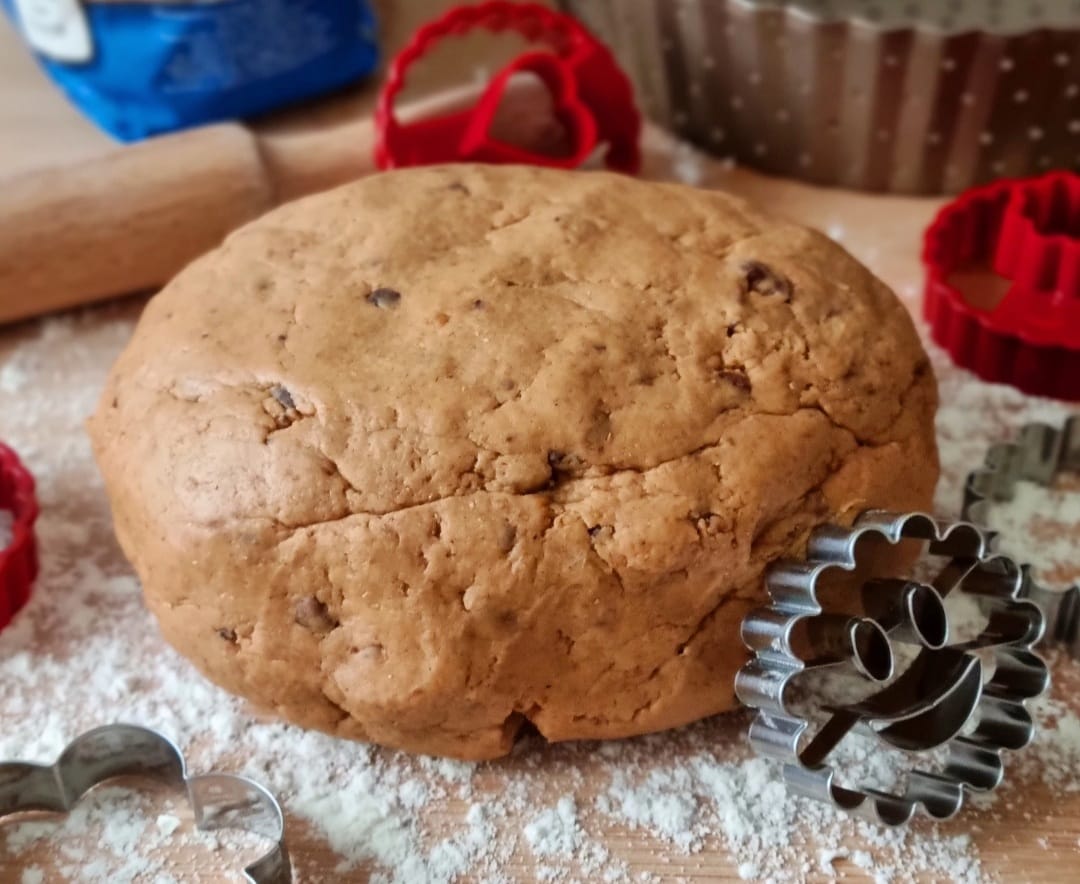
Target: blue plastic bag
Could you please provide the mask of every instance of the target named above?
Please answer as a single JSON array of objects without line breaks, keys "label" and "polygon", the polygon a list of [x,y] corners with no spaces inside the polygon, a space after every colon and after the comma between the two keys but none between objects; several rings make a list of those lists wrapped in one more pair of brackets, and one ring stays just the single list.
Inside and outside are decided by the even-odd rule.
[{"label": "blue plastic bag", "polygon": [[367,0],[132,0],[0,0],[26,41],[52,77],[83,112],[118,139],[131,140],[211,121],[254,115],[343,85],[372,72],[378,61],[376,19]]}]

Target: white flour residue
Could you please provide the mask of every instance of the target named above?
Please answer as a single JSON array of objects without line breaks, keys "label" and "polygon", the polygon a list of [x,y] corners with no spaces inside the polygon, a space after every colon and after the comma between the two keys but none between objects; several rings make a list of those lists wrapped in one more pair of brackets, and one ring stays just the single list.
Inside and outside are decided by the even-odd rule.
[{"label": "white flour residue", "polygon": [[1034,563],[1035,578],[1048,585],[1068,586],[1080,576],[1080,532],[1076,529],[1080,522],[1080,490],[1073,488],[1044,487],[1028,482],[1019,482],[1013,500],[991,506],[987,513],[990,526],[1001,533],[999,546],[1002,552],[1019,561]]},{"label": "white flour residue", "polygon": [[572,797],[565,796],[557,802],[555,807],[546,809],[524,827],[524,834],[531,850],[537,855],[546,856],[554,854],[566,857],[572,856],[581,845],[583,838],[583,834],[578,821],[576,803]]},{"label": "white flour residue", "polygon": [[688,144],[684,143],[676,144],[673,162],[673,173],[677,180],[690,186],[699,186],[703,184],[707,175],[706,161],[703,154]]},{"label": "white flour residue", "polygon": [[[968,473],[982,465],[988,449],[992,443],[1012,438],[1024,424],[1039,421],[1061,426],[1070,413],[1068,406],[1049,400],[1028,396],[1009,386],[983,383],[969,372],[955,368],[944,352],[928,339],[926,327],[920,323],[919,328],[932,359],[939,384],[941,404],[937,419],[938,438],[943,478],[937,489],[936,509],[943,516],[958,518],[962,502],[962,489]],[[1034,558],[1038,558],[1042,550],[1033,548]]]},{"label": "white flour residue", "polygon": [[20,391],[26,382],[27,376],[27,372],[19,363],[15,358],[0,367],[0,393],[14,393]]}]

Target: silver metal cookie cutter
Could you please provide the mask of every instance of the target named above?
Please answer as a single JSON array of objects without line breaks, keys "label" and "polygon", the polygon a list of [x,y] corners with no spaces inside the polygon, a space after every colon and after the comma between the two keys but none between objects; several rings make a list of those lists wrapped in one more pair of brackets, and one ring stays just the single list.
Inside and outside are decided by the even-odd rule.
[{"label": "silver metal cookie cutter", "polygon": [[276,798],[262,786],[243,777],[217,773],[189,776],[183,754],[171,740],[152,730],[128,724],[115,724],[94,729],[72,740],[52,766],[15,761],[0,763],[0,825],[11,815],[37,811],[69,813],[92,787],[121,776],[144,776],[185,787],[197,828],[204,830],[235,828],[261,835],[275,842],[272,850],[244,869],[245,879],[253,884],[288,884],[292,881],[291,867],[284,839],[284,814]]},{"label": "silver metal cookie cutter", "polygon": [[[989,511],[996,505],[1013,500],[1018,482],[1029,482],[1048,487],[1063,473],[1080,473],[1080,415],[1073,415],[1060,428],[1037,422],[1022,427],[1015,441],[997,443],[989,449],[983,466],[969,474],[964,489],[963,518],[981,524],[988,524]],[[1080,659],[1080,583],[1067,588],[1046,587],[1029,578],[1025,588],[1026,596],[1043,608],[1048,624],[1046,641],[1062,644],[1074,658]]]},{"label": "silver metal cookie cutter", "polygon": [[[966,791],[990,791],[1003,780],[1002,751],[1021,749],[1033,739],[1035,724],[1023,704],[1049,687],[1049,672],[1032,648],[1042,637],[1045,621],[1038,605],[1026,599],[1027,572],[1009,559],[992,553],[989,535],[971,523],[944,523],[924,514],[871,511],[860,516],[852,527],[826,526],[812,533],[805,561],[782,561],[766,574],[771,605],[753,611],[743,620],[742,638],[755,656],[737,675],[734,689],[743,703],[758,710],[748,735],[756,752],[782,760],[784,778],[794,791],[889,826],[908,822],[920,809],[935,819],[945,819],[960,811]],[[859,542],[873,535],[893,546],[910,539],[924,543],[928,555],[944,557],[944,565],[931,582],[889,577],[868,578],[858,586],[863,613],[852,615],[826,610],[817,596],[825,575],[856,571]],[[841,785],[828,758],[853,730],[870,735],[895,748],[916,754],[944,746],[947,757],[939,770],[911,770],[901,795],[859,785]],[[825,704],[826,722],[812,734],[810,720],[795,709],[799,676],[822,667],[846,668],[846,676],[875,691],[854,701],[838,701]],[[986,621],[979,635],[951,644],[944,598],[955,591],[978,599]],[[902,673],[894,675],[893,643],[912,646],[917,655]],[[978,652],[992,654],[995,666],[987,679]]]}]

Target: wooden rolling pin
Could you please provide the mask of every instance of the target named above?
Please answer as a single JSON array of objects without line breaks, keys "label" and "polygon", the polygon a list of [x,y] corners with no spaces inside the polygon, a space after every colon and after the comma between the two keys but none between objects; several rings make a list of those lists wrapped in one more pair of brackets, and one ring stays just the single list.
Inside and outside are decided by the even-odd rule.
[{"label": "wooden rolling pin", "polygon": [[[283,202],[373,173],[374,122],[369,118],[343,119],[324,107],[305,112],[304,125],[271,126],[255,130],[239,124],[216,125],[152,139],[76,165],[36,171],[0,181],[0,323],[160,286],[192,259],[219,244],[230,231]],[[473,104],[480,90],[472,86],[440,94],[403,110],[403,120],[448,112]],[[509,118],[521,123],[523,106],[536,110],[539,95],[548,106],[547,92],[524,80],[509,91],[507,104],[517,108]]]}]

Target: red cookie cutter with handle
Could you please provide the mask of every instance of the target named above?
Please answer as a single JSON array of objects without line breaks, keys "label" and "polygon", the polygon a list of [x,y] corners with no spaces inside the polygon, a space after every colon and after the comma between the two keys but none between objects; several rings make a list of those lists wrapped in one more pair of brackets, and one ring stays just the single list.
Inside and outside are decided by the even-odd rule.
[{"label": "red cookie cutter with handle", "polygon": [[[576,169],[589,159],[600,144],[606,144],[605,163],[609,169],[633,174],[639,170],[641,161],[639,142],[642,124],[629,79],[619,67],[609,49],[571,17],[535,4],[498,1],[458,7],[419,29],[392,63],[376,108],[376,162],[380,169],[450,162],[519,163]],[[512,31],[545,48],[524,53],[513,60],[492,79],[474,108],[404,124],[395,117],[394,101],[404,85],[408,69],[444,38],[463,35],[478,29],[496,33]],[[494,138],[490,130],[511,79],[518,73],[532,73],[541,80],[551,93],[555,115],[567,132],[572,147],[566,155],[550,156]]]},{"label": "red cookie cutter with handle", "polygon": [[0,510],[10,511],[12,519],[10,543],[0,547],[0,631],[4,628],[29,599],[31,587],[38,571],[37,547],[33,527],[38,514],[38,508],[33,477],[10,448],[0,442]]},{"label": "red cookie cutter with handle", "polygon": [[[923,257],[927,273],[924,310],[935,340],[949,352],[955,362],[987,380],[1011,384],[1028,393],[1075,401],[1080,400],[1080,176],[1063,170],[1032,179],[1002,180],[965,192],[942,209],[926,232]],[[993,291],[985,291],[987,303],[977,304],[956,285],[959,275],[980,270],[994,273],[1005,292],[996,302]],[[973,293],[978,286],[966,285],[966,292]]]}]

